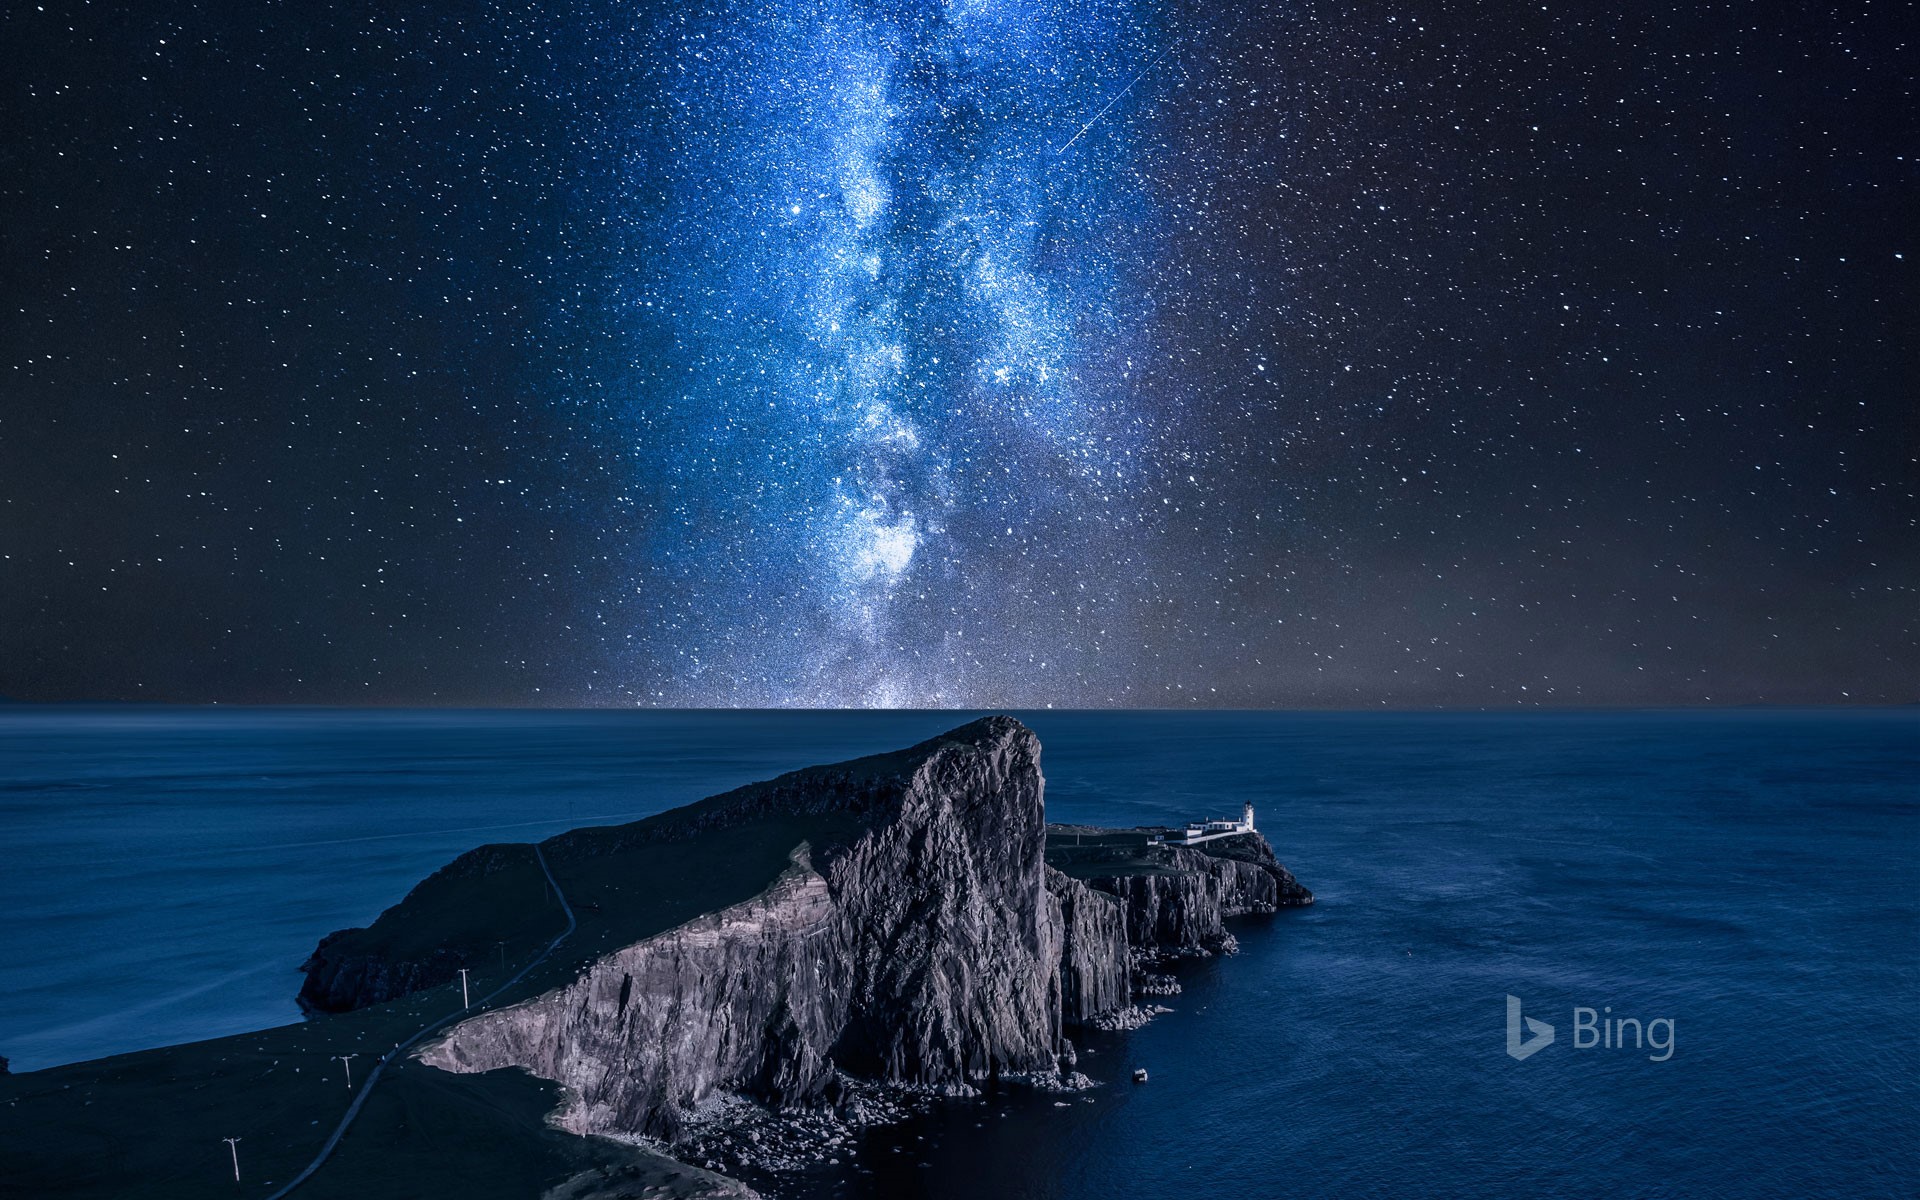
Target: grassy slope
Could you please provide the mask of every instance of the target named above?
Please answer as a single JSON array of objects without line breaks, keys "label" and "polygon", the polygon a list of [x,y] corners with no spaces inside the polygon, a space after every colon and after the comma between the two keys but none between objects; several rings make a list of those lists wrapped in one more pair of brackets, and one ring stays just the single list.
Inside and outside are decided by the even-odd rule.
[{"label": "grassy slope", "polygon": [[1184,873],[1166,862],[1168,856],[1161,848],[1148,846],[1145,832],[1070,825],[1049,825],[1047,833],[1046,858],[1048,865],[1077,880],[1130,875],[1167,875]]},{"label": "grassy slope", "polygon": [[[356,1075],[363,1078],[379,1055],[427,1022],[460,1007],[457,981],[385,1004],[275,1029],[0,1078],[0,1197],[264,1196],[298,1171],[325,1141],[350,1099],[333,1055],[357,1051]],[[593,1163],[628,1157],[611,1143],[557,1134],[542,1124],[555,1101],[550,1086],[515,1071],[457,1077],[411,1062],[398,1062],[388,1072],[334,1156],[297,1195],[319,1197],[456,1195],[468,1200],[530,1196]],[[555,955],[499,1001],[507,1004],[568,982],[593,957],[758,894],[787,864],[789,851],[804,839],[818,846],[849,837],[858,824],[848,816],[777,817],[599,856],[590,852],[623,828],[588,831],[550,842],[549,864],[576,911],[580,929]],[[428,881],[366,932],[374,942],[408,950],[456,940],[486,949],[470,982],[476,999],[501,984],[565,925],[530,852],[489,874]],[[243,1184],[233,1185],[225,1136],[240,1136]],[[504,969],[492,943],[508,940]]]}]

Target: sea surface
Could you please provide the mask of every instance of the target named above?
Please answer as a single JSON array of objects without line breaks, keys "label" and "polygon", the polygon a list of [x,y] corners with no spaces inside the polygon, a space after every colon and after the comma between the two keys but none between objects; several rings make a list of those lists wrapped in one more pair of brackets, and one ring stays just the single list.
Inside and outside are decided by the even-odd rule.
[{"label": "sea surface", "polygon": [[[1239,922],[1240,955],[1191,964],[1169,1012],[1141,1031],[1088,1039],[1083,1066],[1107,1084],[1084,1097],[991,1096],[871,1134],[846,1166],[786,1181],[783,1191],[804,1196],[1223,1197],[1598,1195],[1695,1197],[1920,1196],[1920,711],[1503,715],[1021,713],[1042,738],[1051,819],[1106,824],[1170,823],[1256,804],[1260,828],[1319,901],[1313,908]],[[294,1021],[298,963],[328,930],[366,922],[451,856],[482,841],[533,840],[577,825],[632,819],[790,768],[903,746],[964,721],[960,713],[453,712],[13,707],[0,708],[0,1049],[17,1071]],[[1673,1025],[1672,1055],[1640,1044],[1581,1046],[1575,1010]],[[1507,996],[1556,1035],[1523,1061],[1506,1053]]]}]

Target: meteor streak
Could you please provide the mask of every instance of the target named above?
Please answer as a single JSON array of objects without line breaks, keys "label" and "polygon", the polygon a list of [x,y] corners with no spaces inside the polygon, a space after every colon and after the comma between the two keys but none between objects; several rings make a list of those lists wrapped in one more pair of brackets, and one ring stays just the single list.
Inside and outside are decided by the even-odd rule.
[{"label": "meteor streak", "polygon": [[1062,155],[1121,99],[1150,71],[1172,50],[1174,44],[1170,44],[1143,68],[1091,118],[1056,152],[1056,156]]}]

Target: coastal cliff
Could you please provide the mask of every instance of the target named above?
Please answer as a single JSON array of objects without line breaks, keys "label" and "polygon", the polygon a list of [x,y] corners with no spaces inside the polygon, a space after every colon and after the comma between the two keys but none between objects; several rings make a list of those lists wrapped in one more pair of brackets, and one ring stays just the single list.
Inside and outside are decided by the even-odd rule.
[{"label": "coastal cliff", "polygon": [[[993,1074],[1051,1069],[1062,1037],[1057,965],[1063,934],[1056,908],[1044,902],[1044,831],[1037,739],[1018,723],[1002,718],[977,723],[915,750],[892,779],[846,800],[870,818],[857,834],[836,845],[795,847],[789,867],[760,895],[595,960],[573,983],[528,1001],[464,1021],[420,1052],[424,1062],[458,1072],[518,1066],[563,1084],[569,1099],[559,1121],[577,1132],[621,1132],[673,1138],[688,1114],[717,1090],[743,1093],[775,1106],[804,1106],[833,1098],[840,1074],[886,1083],[958,1092]],[[819,777],[822,792],[839,790],[839,776]]]},{"label": "coastal cliff", "polygon": [[[1314,896],[1276,861],[1265,839],[1254,832],[1192,848],[1161,843],[1142,845],[1122,841],[1092,847],[1063,845],[1052,857],[1092,888],[1119,899],[1124,915],[1126,940],[1132,947],[1171,956],[1218,952],[1233,943],[1225,925],[1226,919],[1312,904]],[[1114,831],[1091,831],[1110,840]],[[1056,840],[1067,842],[1065,829]]]},{"label": "coastal cliff", "polygon": [[1129,1004],[1132,998],[1132,966],[1126,911],[1116,899],[1049,867],[1046,876],[1049,901],[1057,912],[1062,938],[1058,969],[1063,1022],[1068,1025],[1086,1025]]},{"label": "coastal cliff", "polygon": [[[459,1020],[415,1052],[422,1062],[458,1074],[518,1067],[561,1086],[556,1124],[575,1133],[649,1137],[674,1144],[713,1124],[713,1113],[740,1099],[782,1113],[842,1109],[874,1086],[927,1094],[967,1095],[992,1079],[1054,1079],[1073,1054],[1072,1031],[1131,1011],[1151,959],[1231,949],[1225,919],[1312,901],[1255,832],[1200,850],[1154,844],[1144,831],[1098,831],[1100,846],[1070,845],[1045,823],[1039,740],[1015,719],[994,716],[897,753],[794,773],[631,825],[574,832],[532,847],[482,847],[435,874],[368,929],[331,934],[308,961],[302,1003],[332,1012],[385,1001],[439,980],[516,937],[551,936],[553,905],[540,872],[550,863],[557,886],[588,905],[600,944],[527,998]],[[684,912],[671,907],[729,893],[686,862],[729,863],[779,846],[759,885],[736,887],[728,902]],[[488,941],[502,919],[525,926]]]}]

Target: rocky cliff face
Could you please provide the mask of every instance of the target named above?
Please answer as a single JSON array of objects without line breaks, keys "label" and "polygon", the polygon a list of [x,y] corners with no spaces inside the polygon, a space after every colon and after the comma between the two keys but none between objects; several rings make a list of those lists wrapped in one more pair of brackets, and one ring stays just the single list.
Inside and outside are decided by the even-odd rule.
[{"label": "rocky cliff face", "polygon": [[[1145,833],[1117,833],[1113,860],[1075,861],[1071,876],[1048,865],[1038,739],[1014,719],[985,718],[902,753],[791,774],[633,825],[572,833],[542,844],[562,881],[587,860],[695,837],[736,839],[770,821],[832,816],[842,833],[795,846],[778,878],[756,895],[597,956],[564,986],[453,1025],[417,1053],[424,1062],[458,1073],[515,1066],[564,1085],[559,1124],[578,1133],[640,1134],[673,1141],[731,1096],[747,1096],[776,1108],[812,1107],[869,1082],[959,1093],[995,1075],[1047,1075],[1062,1059],[1071,1029],[1132,1009],[1140,955],[1214,951],[1230,943],[1224,919],[1312,901],[1256,834],[1194,850],[1148,846]],[[418,913],[465,912],[503,890],[543,885],[529,847],[483,847],[448,866],[367,931],[346,931],[323,942],[309,963],[304,1003],[338,1011],[439,983],[495,930],[481,922],[451,938],[419,930]]]},{"label": "rocky cliff face", "polygon": [[1113,898],[1049,867],[1046,878],[1049,900],[1057,910],[1062,939],[1058,971],[1063,1021],[1068,1025],[1083,1025],[1128,1004],[1132,997],[1128,926],[1125,908]]},{"label": "rocky cliff face", "polygon": [[830,891],[802,850],[781,880],[760,897],[598,959],[572,986],[463,1022],[419,1054],[428,1063],[460,1073],[514,1065],[567,1086],[568,1103],[560,1122],[576,1132],[628,1132],[671,1139],[679,1132],[681,1116],[717,1087],[756,1092],[771,1103],[802,1102],[819,1092],[830,1077],[827,1059],[845,1017],[850,970]]},{"label": "rocky cliff face", "polygon": [[1276,861],[1265,839],[1255,833],[1196,848],[1159,847],[1152,870],[1127,870],[1088,878],[1088,886],[1118,898],[1123,909],[1127,941],[1133,946],[1173,954],[1217,951],[1231,941],[1224,924],[1225,919],[1313,903],[1313,895]]},{"label": "rocky cliff face", "polygon": [[888,780],[865,779],[846,801],[872,816],[866,832],[825,855],[803,846],[775,885],[755,898],[615,952],[593,962],[572,985],[457,1025],[420,1054],[425,1061],[455,1072],[518,1066],[565,1085],[569,1099],[561,1123],[579,1132],[635,1132],[671,1138],[691,1110],[716,1091],[741,1091],[780,1106],[829,1098],[838,1072],[885,1082],[959,1091],[994,1073],[1050,1070],[1061,1041],[1063,917],[1047,891],[1038,739],[1011,718],[989,718],[915,749]]},{"label": "rocky cliff face", "polygon": [[1267,884],[1240,871],[1239,878],[1250,881],[1250,891],[1246,893],[1246,912],[1270,911],[1277,908],[1307,906],[1314,902],[1314,895],[1277,861],[1271,845],[1258,833],[1230,838],[1207,844],[1195,851],[1211,859],[1229,861],[1258,868],[1256,874],[1263,874],[1272,880],[1272,893],[1270,899],[1254,893],[1264,893]]}]

